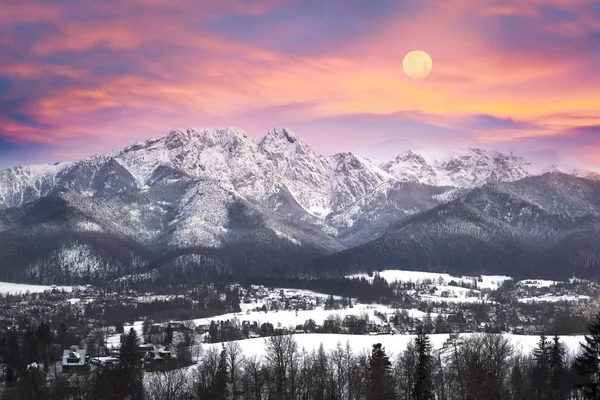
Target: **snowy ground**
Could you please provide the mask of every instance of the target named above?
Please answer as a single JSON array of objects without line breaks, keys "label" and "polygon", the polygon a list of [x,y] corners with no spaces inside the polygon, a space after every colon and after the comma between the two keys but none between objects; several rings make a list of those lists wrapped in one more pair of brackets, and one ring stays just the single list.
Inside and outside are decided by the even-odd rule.
[{"label": "snowy ground", "polygon": [[[318,348],[322,342],[326,351],[334,349],[339,342],[344,348],[348,342],[354,353],[368,352],[374,343],[382,343],[389,355],[398,354],[404,350],[411,339],[415,337],[414,335],[355,335],[333,334],[296,334],[294,337],[300,349],[304,349],[309,352]],[[516,350],[525,353],[531,352],[536,346],[540,336],[532,336],[505,334]],[[257,338],[238,341],[245,355],[251,357],[255,355],[259,357],[265,354],[265,338]],[[567,348],[567,352],[572,354],[578,351],[580,342],[583,341],[583,336],[561,336],[560,339]],[[434,350],[440,349],[449,336],[448,334],[433,334],[429,336]],[[212,347],[221,350],[221,343],[204,344],[202,349],[206,350]],[[467,336],[471,334],[464,334],[460,336]]]},{"label": "snowy ground", "polygon": [[[116,349],[120,348],[121,343],[120,342],[121,334],[114,334],[107,337],[107,349]],[[124,333],[127,334],[132,328],[136,331],[138,338],[142,338],[143,332],[142,325],[143,327],[143,321],[137,321],[132,325],[124,325]]]},{"label": "snowy ground", "polygon": [[[442,284],[446,284],[453,280],[456,282],[473,283],[475,280],[478,289],[489,289],[496,290],[505,280],[510,280],[513,278],[506,276],[494,275],[477,277],[465,276],[459,277],[444,273],[400,270],[384,270],[377,273],[389,283],[398,282],[422,282],[426,280],[430,280],[437,285],[442,278]],[[364,278],[370,281],[374,279],[366,274],[356,274],[347,276],[347,278]],[[478,281],[481,277],[481,282]]]},{"label": "snowy ground", "polygon": [[[299,311],[286,310],[282,311],[254,312],[250,311],[239,313],[231,313],[207,318],[192,320],[197,325],[208,325],[212,321],[218,322],[237,318],[240,323],[247,321],[251,323],[255,321],[260,325],[263,323],[271,323],[275,327],[280,327],[285,328],[303,324],[310,319],[314,320],[316,324],[322,325],[324,320],[333,315],[337,315],[342,319],[348,315],[353,315],[358,316],[367,313],[371,322],[377,323],[381,323],[380,319],[374,315],[375,310],[389,317],[394,314],[395,309],[380,305],[357,304],[352,308],[337,310],[325,310],[321,307],[313,310]],[[415,318],[424,318],[427,313],[414,309],[407,310],[409,316]],[[438,315],[432,312],[431,317],[434,318]]]},{"label": "snowy ground", "polygon": [[583,295],[578,296],[576,295],[565,295],[559,296],[546,295],[542,296],[534,297],[521,298],[517,300],[522,303],[547,302],[570,302],[587,301],[591,300],[589,296]]},{"label": "snowy ground", "polygon": [[529,279],[527,280],[522,280],[518,282],[517,281],[517,285],[522,286],[535,287],[540,288],[549,287],[555,285],[560,282],[549,280],[533,279]]},{"label": "snowy ground", "polygon": [[39,285],[21,284],[6,282],[0,282],[0,293],[5,294],[17,294],[21,293],[23,294],[27,292],[34,293],[40,293],[45,291],[49,291],[55,289],[70,292],[72,291],[72,287],[62,286],[57,286],[55,287],[43,285]]}]

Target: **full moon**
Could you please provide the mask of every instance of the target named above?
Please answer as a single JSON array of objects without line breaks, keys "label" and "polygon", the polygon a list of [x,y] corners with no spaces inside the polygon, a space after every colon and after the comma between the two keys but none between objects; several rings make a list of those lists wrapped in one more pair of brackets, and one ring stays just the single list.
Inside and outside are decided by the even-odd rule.
[{"label": "full moon", "polygon": [[404,71],[409,77],[414,78],[423,78],[429,75],[432,69],[433,65],[432,59],[426,52],[418,50],[408,52],[403,59],[402,66]]}]

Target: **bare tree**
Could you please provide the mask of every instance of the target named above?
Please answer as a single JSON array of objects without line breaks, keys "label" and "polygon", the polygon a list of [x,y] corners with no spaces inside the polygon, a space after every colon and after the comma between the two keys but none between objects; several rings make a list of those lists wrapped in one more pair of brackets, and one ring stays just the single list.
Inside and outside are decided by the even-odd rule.
[{"label": "bare tree", "polygon": [[188,373],[182,369],[174,369],[172,370],[161,370],[151,373],[147,373],[145,381],[146,391],[146,398],[153,400],[178,400],[190,398],[192,389]]},{"label": "bare tree", "polygon": [[266,353],[266,360],[273,373],[274,395],[279,399],[285,400],[294,398],[296,389],[297,367],[297,344],[292,335],[278,335],[265,339]]},{"label": "bare tree", "polygon": [[268,370],[262,363],[261,359],[255,356],[254,357],[246,358],[243,381],[244,383],[244,391],[246,395],[245,399],[254,400],[262,400],[269,375]]},{"label": "bare tree", "polygon": [[239,381],[241,377],[243,363],[245,358],[240,345],[236,342],[228,342],[225,346],[227,353],[227,358],[229,370],[230,380],[232,395],[233,399],[237,399],[240,386]]}]

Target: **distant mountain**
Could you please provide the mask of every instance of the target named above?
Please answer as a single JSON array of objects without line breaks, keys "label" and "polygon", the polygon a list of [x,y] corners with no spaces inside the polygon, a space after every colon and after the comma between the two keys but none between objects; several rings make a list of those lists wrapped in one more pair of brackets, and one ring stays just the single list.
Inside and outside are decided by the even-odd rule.
[{"label": "distant mountain", "polygon": [[399,155],[393,160],[383,164],[382,169],[388,172],[401,181],[409,181],[441,186],[452,186],[462,188],[473,188],[491,182],[497,182],[514,181],[529,176],[526,168],[527,164],[522,158],[495,151],[491,152],[475,148],[470,148],[460,152],[456,152],[448,157],[435,160],[430,165],[424,157],[412,151],[408,151]]},{"label": "distant mountain", "polygon": [[517,277],[558,276],[596,276],[600,267],[600,248],[597,244],[600,237],[600,183],[560,173],[548,173],[542,176],[530,177],[514,182],[504,183],[491,183],[472,190],[460,198],[421,213],[402,219],[375,240],[324,258],[317,263],[317,268],[337,273],[389,269],[415,269],[433,271],[445,271],[461,274],[485,273],[492,274],[506,274]]},{"label": "distant mountain", "polygon": [[[524,160],[511,155],[470,149],[431,162],[413,151],[404,152],[380,167],[357,153],[341,153],[326,157],[317,154],[298,136],[286,128],[275,128],[258,140],[253,140],[242,131],[234,128],[177,130],[125,148],[73,162],[44,166],[21,166],[0,171],[0,247],[7,250],[0,253],[0,279],[58,283],[94,279],[106,279],[146,272],[160,265],[181,268],[210,268],[252,271],[299,271],[312,260],[357,246],[359,250],[392,236],[400,225],[422,221],[429,226],[428,218],[444,208],[462,204],[482,185],[485,190],[500,188],[516,198],[534,204],[563,218],[560,210],[591,209],[596,206],[587,196],[586,184],[574,185],[557,200],[555,193],[536,184],[541,177],[527,177]],[[484,232],[497,222],[483,211],[494,205],[485,198],[476,210]],[[446,268],[441,264],[405,264],[407,268]],[[403,247],[403,252],[415,262],[422,260],[411,250]],[[433,257],[437,250],[427,248]]]}]

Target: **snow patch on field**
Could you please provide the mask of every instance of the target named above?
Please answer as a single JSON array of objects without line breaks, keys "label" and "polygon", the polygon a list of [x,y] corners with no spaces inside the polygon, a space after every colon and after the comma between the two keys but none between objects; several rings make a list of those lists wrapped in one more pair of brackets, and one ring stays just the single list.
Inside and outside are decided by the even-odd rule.
[{"label": "snow patch on field", "polygon": [[[133,325],[124,324],[124,334],[128,334],[131,329],[135,329],[133,330],[136,331],[138,338],[142,339],[143,335],[143,321],[135,321]],[[116,333],[107,337],[107,349],[119,349],[121,345],[121,334]]]},{"label": "snow patch on field", "polygon": [[[220,315],[212,317],[193,320],[196,325],[208,325],[212,321],[216,322],[230,320],[236,318],[241,323],[247,320],[249,323],[256,322],[260,325],[264,323],[270,323],[275,327],[287,328],[302,325],[309,319],[314,320],[316,324],[321,325],[329,316],[338,316],[342,319],[348,315],[360,316],[364,314],[368,315],[370,321],[376,324],[383,325],[382,320],[374,315],[375,311],[386,315],[388,318],[395,313],[395,309],[390,308],[383,305],[373,305],[359,304],[351,308],[336,310],[326,310],[321,307],[311,310],[299,310],[298,312],[290,310],[260,312],[248,311],[240,313],[232,313]],[[423,319],[427,313],[414,309],[407,310],[409,317]],[[437,313],[431,313],[432,318],[436,317]]]},{"label": "snow patch on field", "polygon": [[551,280],[547,280],[537,279],[533,280],[529,279],[531,280],[524,280],[517,282],[517,285],[521,286],[536,287],[540,288],[549,287],[555,285],[560,282]]},{"label": "snow patch on field", "polygon": [[61,291],[71,292],[73,287],[61,286],[33,285],[5,282],[0,282],[0,293],[5,294],[17,294],[21,293],[23,294],[27,292],[34,293],[41,293],[46,291],[50,291],[54,289]]},{"label": "snow patch on field", "polygon": [[[499,275],[492,275],[488,276],[484,275],[475,277],[473,276],[463,276],[461,277],[453,276],[447,273],[418,271],[398,270],[386,270],[378,272],[381,278],[385,279],[388,283],[401,282],[422,282],[428,279],[437,285],[442,278],[442,285],[446,284],[452,281],[459,283],[468,283],[472,284],[476,283],[478,289],[490,289],[495,290],[505,281],[513,279],[511,277]],[[346,278],[355,279],[364,278],[371,282],[374,279],[366,274],[355,274],[346,276]]]},{"label": "snow patch on field", "polygon": [[524,303],[547,302],[570,302],[589,301],[591,297],[584,295],[563,295],[559,296],[547,295],[542,296],[522,298],[517,301]]}]

